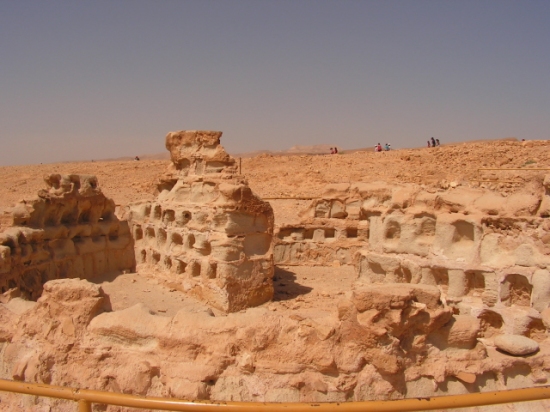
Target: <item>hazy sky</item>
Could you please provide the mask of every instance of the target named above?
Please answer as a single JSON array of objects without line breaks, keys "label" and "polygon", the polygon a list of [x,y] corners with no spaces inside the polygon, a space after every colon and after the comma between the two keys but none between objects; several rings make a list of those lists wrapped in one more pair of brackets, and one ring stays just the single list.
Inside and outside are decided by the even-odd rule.
[{"label": "hazy sky", "polygon": [[464,0],[377,0],[271,0],[176,0],[31,1],[0,0],[0,165],[95,159],[164,152],[164,137],[168,131],[187,129],[223,130],[222,143],[230,153],[262,149],[283,150],[295,145],[334,144],[342,148],[370,147],[379,142],[390,142],[394,148],[422,146],[433,135],[443,142],[510,137],[550,140],[550,1]]}]

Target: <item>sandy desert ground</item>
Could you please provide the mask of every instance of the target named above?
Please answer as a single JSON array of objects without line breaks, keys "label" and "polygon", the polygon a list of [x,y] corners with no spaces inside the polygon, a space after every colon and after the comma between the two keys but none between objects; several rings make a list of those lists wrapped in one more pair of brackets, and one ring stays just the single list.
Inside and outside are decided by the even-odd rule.
[{"label": "sandy desert ground", "polygon": [[[460,184],[475,187],[484,187],[506,194],[529,185],[540,185],[544,174],[540,171],[531,172],[511,170],[488,171],[478,170],[484,168],[512,168],[533,169],[550,168],[550,141],[520,141],[507,139],[505,140],[470,142],[426,148],[396,150],[378,153],[370,149],[343,152],[336,155],[312,155],[304,154],[274,155],[264,154],[254,157],[242,157],[242,170],[253,191],[263,198],[305,198],[319,196],[328,183],[366,182],[381,181],[389,183],[415,183],[434,188],[448,188],[450,184]],[[138,200],[152,200],[156,195],[156,183],[169,164],[169,160],[142,160],[76,162],[0,167],[0,209],[11,206],[20,200],[34,197],[39,190],[44,188],[43,176],[50,173],[69,174],[90,174],[98,177],[100,187],[104,194],[123,206]],[[286,223],[295,217],[295,213],[284,213],[287,208],[294,210],[296,203],[278,200],[273,205],[277,214],[276,224]]]}]

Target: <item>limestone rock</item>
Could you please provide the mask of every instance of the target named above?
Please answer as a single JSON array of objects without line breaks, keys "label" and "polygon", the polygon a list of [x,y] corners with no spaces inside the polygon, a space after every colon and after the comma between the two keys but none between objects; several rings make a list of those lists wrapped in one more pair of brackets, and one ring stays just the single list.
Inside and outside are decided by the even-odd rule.
[{"label": "limestone rock", "polygon": [[494,338],[494,343],[497,348],[505,352],[515,356],[522,356],[531,354],[536,352],[539,350],[539,346],[537,342],[531,339],[524,336],[518,335],[499,335]]},{"label": "limestone rock", "polygon": [[433,333],[430,337],[433,342],[441,349],[445,349],[449,347],[453,348],[470,349],[474,348],[477,342],[477,338],[480,330],[480,321],[472,316],[466,315],[455,315],[444,327]]}]

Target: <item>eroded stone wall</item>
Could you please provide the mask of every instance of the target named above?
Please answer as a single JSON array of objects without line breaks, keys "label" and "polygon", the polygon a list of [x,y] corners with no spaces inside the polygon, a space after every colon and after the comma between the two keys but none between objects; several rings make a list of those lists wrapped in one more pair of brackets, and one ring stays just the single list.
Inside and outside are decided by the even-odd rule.
[{"label": "eroded stone wall", "polygon": [[36,299],[42,294],[42,285],[49,280],[65,278],[91,279],[96,276],[111,272],[135,269],[135,263],[133,243],[127,222],[121,221],[115,216],[115,204],[111,199],[107,199],[100,190],[96,176],[51,174],[44,178],[48,188],[39,192],[37,198],[21,202],[3,216],[3,223],[10,226],[0,233],[0,289],[3,293],[11,289],[18,289],[25,295],[32,299]]},{"label": "eroded stone wall", "polygon": [[528,336],[538,341],[546,338],[541,313],[550,305],[550,246],[548,211],[548,178],[545,178],[543,194],[519,193],[505,197],[490,191],[460,187],[439,191],[427,191],[417,185],[400,185],[388,186],[382,183],[335,184],[328,187],[324,197],[313,201],[303,213],[303,224],[279,228],[276,234],[275,257],[278,264],[327,264],[335,260],[340,264],[355,264],[359,285],[390,284],[420,284],[436,286],[442,291],[442,298],[459,316],[468,316],[481,322],[479,337],[484,338],[503,333]]},{"label": "eroded stone wall", "polygon": [[173,287],[194,295],[200,299],[221,310],[231,312],[258,305],[271,299],[273,295],[273,270],[272,239],[274,219],[271,206],[254,195],[243,176],[238,175],[235,160],[226,153],[220,144],[221,132],[195,131],[181,131],[167,134],[166,147],[170,151],[172,162],[167,173],[158,184],[159,195],[155,202],[142,202],[131,205],[129,213],[136,249],[136,256],[144,272],[155,271],[155,277],[168,283]]}]

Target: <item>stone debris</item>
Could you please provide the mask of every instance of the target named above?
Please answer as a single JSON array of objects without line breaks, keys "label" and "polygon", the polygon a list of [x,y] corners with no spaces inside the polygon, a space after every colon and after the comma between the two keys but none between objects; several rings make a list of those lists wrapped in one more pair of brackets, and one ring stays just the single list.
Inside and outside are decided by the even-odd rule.
[{"label": "stone debris", "polygon": [[539,346],[537,342],[527,337],[519,335],[499,335],[494,338],[494,343],[497,348],[512,355],[517,356],[523,356],[533,354],[539,350]]}]

